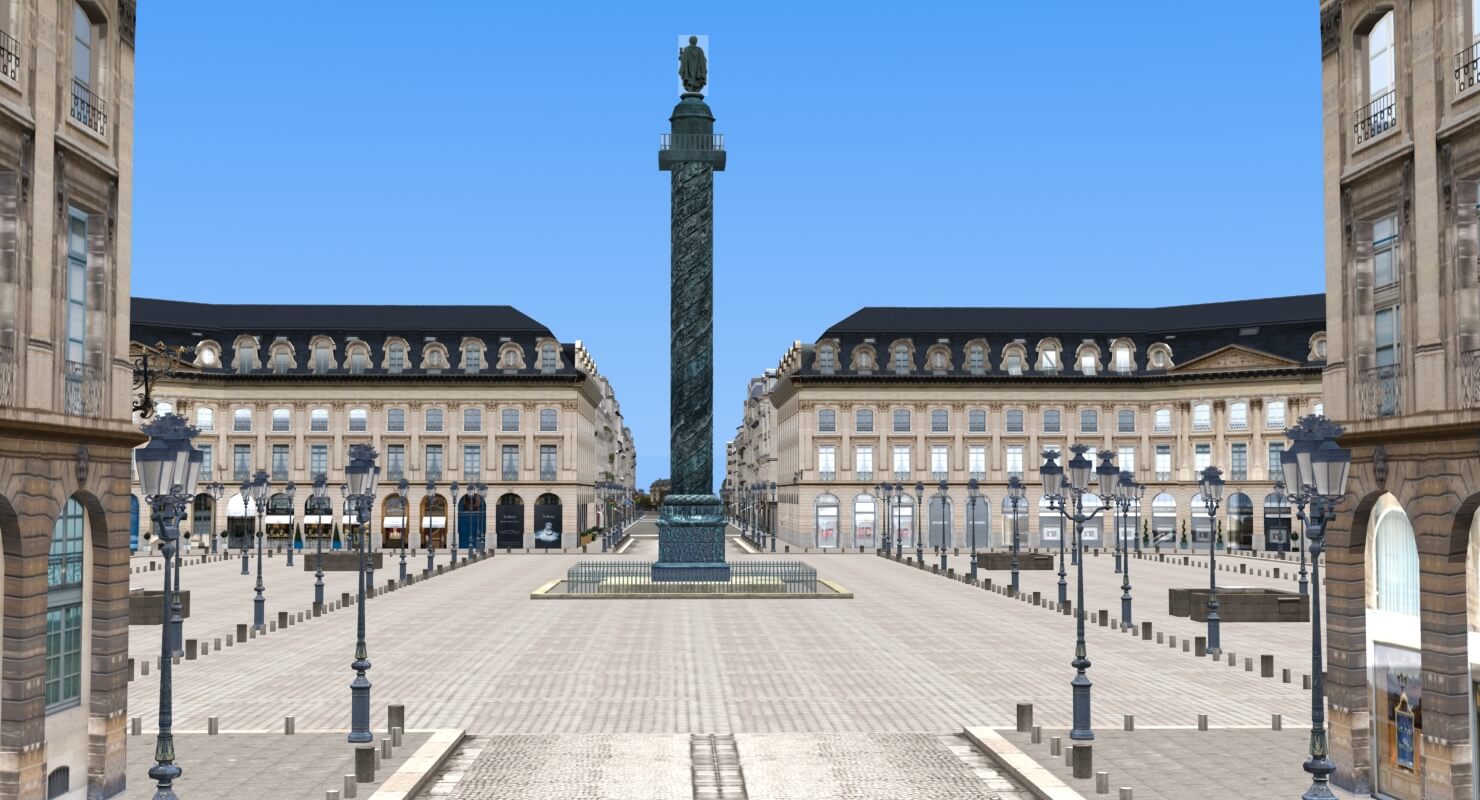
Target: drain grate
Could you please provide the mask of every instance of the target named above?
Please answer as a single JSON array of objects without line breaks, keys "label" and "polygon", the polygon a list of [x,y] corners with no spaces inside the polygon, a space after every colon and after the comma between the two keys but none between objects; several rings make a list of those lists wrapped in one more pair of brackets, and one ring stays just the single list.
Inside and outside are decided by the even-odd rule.
[{"label": "drain grate", "polygon": [[734,735],[692,735],[690,743],[693,796],[694,800],[748,800]]}]

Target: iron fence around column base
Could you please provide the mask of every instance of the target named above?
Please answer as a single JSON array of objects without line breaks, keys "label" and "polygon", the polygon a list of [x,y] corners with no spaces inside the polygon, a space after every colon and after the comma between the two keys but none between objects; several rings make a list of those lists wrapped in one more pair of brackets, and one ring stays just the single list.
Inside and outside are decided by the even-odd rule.
[{"label": "iron fence around column base", "polygon": [[746,561],[728,563],[730,579],[726,581],[698,579],[691,581],[669,579],[659,582],[652,580],[653,562],[581,562],[568,569],[564,589],[566,593],[577,594],[616,593],[696,593],[769,592],[789,594],[817,593],[817,570],[801,561]]}]

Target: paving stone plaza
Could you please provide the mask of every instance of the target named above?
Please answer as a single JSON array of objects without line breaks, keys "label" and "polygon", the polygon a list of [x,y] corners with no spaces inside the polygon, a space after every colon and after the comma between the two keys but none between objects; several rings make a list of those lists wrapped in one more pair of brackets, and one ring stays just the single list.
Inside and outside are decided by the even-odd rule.
[{"label": "paving stone plaza", "polygon": [[[468,736],[427,784],[422,795],[461,798],[697,798],[694,736],[732,736],[745,797],[757,800],[817,798],[1029,798],[1030,791],[962,736],[968,728],[996,728],[1041,764],[1051,764],[1048,741],[1068,728],[1074,628],[1072,617],[868,553],[793,554],[854,593],[854,600],[675,600],[535,601],[529,593],[581,559],[652,560],[657,531],[650,516],[629,529],[632,543],[621,556],[500,554],[375,597],[366,605],[374,730],[385,736],[387,705],[404,705],[407,731],[460,730]],[[1132,562],[1138,621],[1179,640],[1175,648],[1091,623],[1087,633],[1097,741],[1096,768],[1138,797],[1172,797],[1158,764],[1198,764],[1223,787],[1247,785],[1249,759],[1216,758],[1230,732],[1242,736],[1238,749],[1260,754],[1260,796],[1296,796],[1308,782],[1300,767],[1309,717],[1307,623],[1224,624],[1223,642],[1235,665],[1184,652],[1180,641],[1203,634],[1203,625],[1167,616],[1167,588],[1206,585],[1206,566],[1159,563],[1150,557]],[[217,766],[225,739],[206,735],[211,716],[260,764],[248,796],[317,798],[340,786],[351,749],[338,734],[347,729],[355,617],[343,609],[178,664],[174,687],[182,797],[227,797],[214,785],[240,776]],[[223,640],[251,616],[252,583],[234,559],[186,566],[181,577],[195,612],[185,624],[186,639]],[[151,797],[145,778],[159,686],[150,673],[129,683],[129,713],[143,714],[142,735],[130,738],[129,797]],[[278,557],[265,561],[269,621],[308,608],[314,576]],[[1085,557],[1086,608],[1119,609],[1120,579],[1106,553]],[[1224,558],[1221,585],[1294,588],[1286,579],[1236,573],[1291,566],[1263,559]],[[130,651],[141,665],[157,642],[158,627],[133,626]],[[1022,572],[1024,594],[1052,596],[1055,572]],[[1031,703],[1042,744],[1014,731],[1018,703]],[[1065,784],[1082,796],[1095,795],[1095,781],[1072,779],[1059,763]],[[330,573],[328,597],[349,589],[349,573]],[[755,558],[733,537],[727,554],[733,562]],[[1275,677],[1260,677],[1260,655],[1274,656]],[[134,573],[134,586],[152,585],[160,572]],[[396,577],[390,553],[376,584]],[[295,718],[296,736],[281,734],[287,716]],[[323,756],[305,763],[297,753],[306,747]],[[999,588],[1008,573],[982,572]],[[1269,730],[1275,714],[1282,715],[1283,731]]]}]

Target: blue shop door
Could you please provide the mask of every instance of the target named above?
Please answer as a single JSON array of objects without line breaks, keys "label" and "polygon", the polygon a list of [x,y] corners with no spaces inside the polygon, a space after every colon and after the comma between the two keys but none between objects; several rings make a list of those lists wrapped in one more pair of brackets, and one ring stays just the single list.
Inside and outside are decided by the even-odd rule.
[{"label": "blue shop door", "polygon": [[486,532],[486,512],[481,508],[477,510],[460,509],[458,514],[457,527],[457,540],[460,548],[475,548],[482,542]]},{"label": "blue shop door", "polygon": [[132,552],[137,552],[139,545],[140,509],[140,505],[137,496],[131,496],[130,501],[130,547]]}]

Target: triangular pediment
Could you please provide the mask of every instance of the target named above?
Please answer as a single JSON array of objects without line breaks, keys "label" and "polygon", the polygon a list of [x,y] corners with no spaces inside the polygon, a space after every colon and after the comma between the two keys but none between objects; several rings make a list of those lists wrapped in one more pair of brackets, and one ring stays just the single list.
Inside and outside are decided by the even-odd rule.
[{"label": "triangular pediment", "polygon": [[1174,372],[1207,371],[1224,371],[1295,367],[1302,366],[1299,362],[1254,349],[1235,344],[1231,344],[1172,368]]}]

